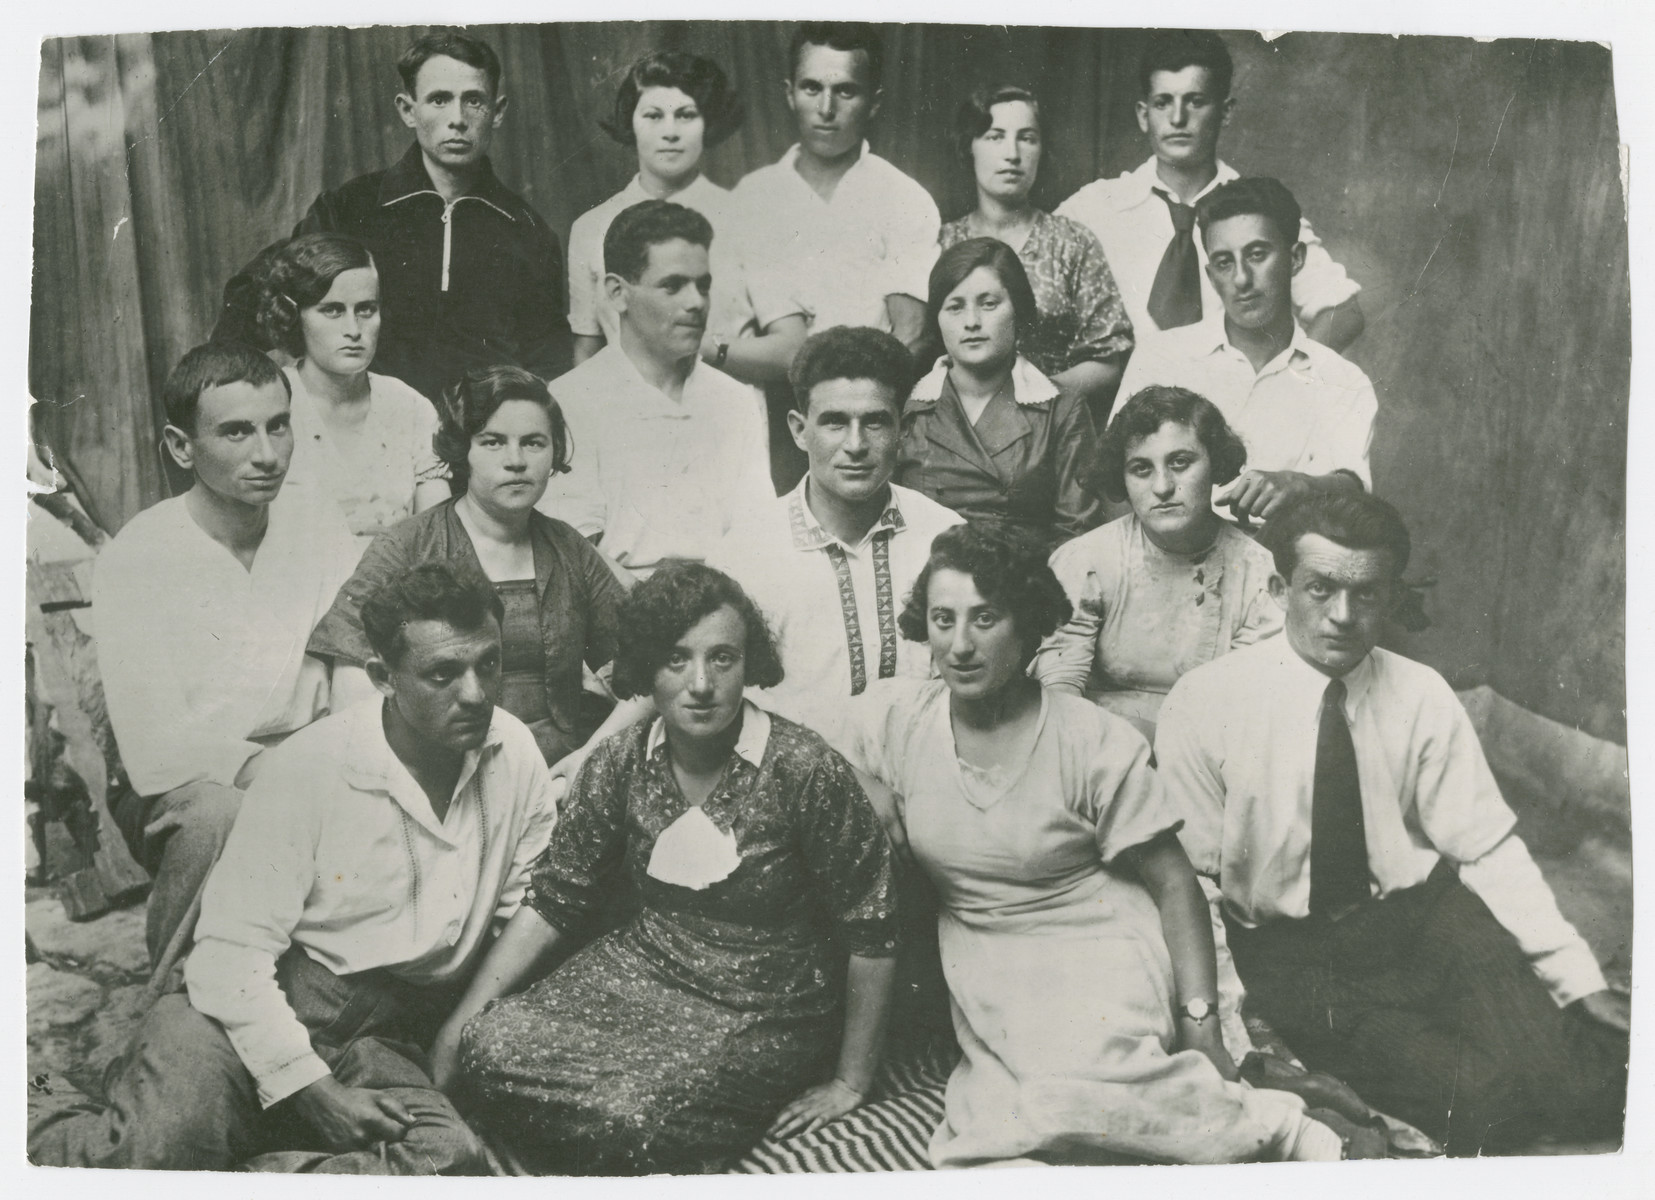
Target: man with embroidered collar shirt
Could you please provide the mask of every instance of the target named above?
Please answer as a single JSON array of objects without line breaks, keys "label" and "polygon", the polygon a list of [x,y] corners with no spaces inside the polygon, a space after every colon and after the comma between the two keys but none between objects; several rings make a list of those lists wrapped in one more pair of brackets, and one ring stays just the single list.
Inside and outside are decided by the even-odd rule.
[{"label": "man with embroidered collar shirt", "polygon": [[1393,507],[1367,494],[1323,492],[1301,499],[1275,516],[1265,534],[1276,559],[1271,591],[1286,613],[1285,635],[1234,651],[1185,674],[1167,695],[1156,731],[1157,770],[1185,819],[1180,836],[1198,873],[1218,881],[1230,950],[1253,1011],[1267,1020],[1309,1067],[1343,1078],[1369,1103],[1443,1140],[1450,1155],[1510,1152],[1543,1132],[1586,1138],[1619,1137],[1626,1095],[1627,1001],[1609,990],[1591,950],[1563,915],[1519,835],[1461,702],[1435,670],[1376,646],[1410,555],[1408,531]]},{"label": "man with embroidered collar shirt", "polygon": [[[1193,236],[1194,207],[1210,190],[1237,177],[1237,172],[1218,158],[1218,141],[1234,110],[1232,59],[1221,37],[1212,31],[1168,30],[1153,34],[1140,61],[1141,98],[1136,104],[1137,122],[1151,143],[1152,157],[1132,172],[1087,184],[1057,208],[1056,214],[1080,221],[1099,237],[1139,340],[1159,329],[1178,328],[1210,316],[1218,300],[1201,276],[1201,250]],[[1295,313],[1312,338],[1338,351],[1360,336],[1365,324],[1357,295],[1361,288],[1327,252],[1306,221],[1297,234],[1306,247],[1306,265],[1292,285]]]},{"label": "man with embroidered collar shirt", "polygon": [[773,625],[785,674],[784,682],[760,694],[760,703],[838,743],[848,700],[882,677],[930,675],[927,648],[898,637],[896,615],[929,555],[932,538],[964,519],[918,492],[890,483],[899,454],[901,407],[912,373],[911,358],[896,338],[871,328],[840,327],[808,338],[792,367],[794,406],[788,415],[792,437],[810,461],[807,476],[788,494],[741,516],[709,561],[739,580]]},{"label": "man with embroidered collar shirt", "polygon": [[304,653],[308,638],[353,568],[353,540],[336,507],[282,488],[293,449],[288,380],[268,359],[248,346],[209,344],[186,353],[164,383],[166,450],[194,479],[189,491],[144,510],[126,524],[96,559],[93,587],[100,669],[110,720],[130,784],[111,797],[111,812],[134,856],[154,877],[145,927],[154,985],[164,990],[192,934],[201,887],[225,841],[246,788],[265,763],[266,751],[328,710],[331,680],[326,664]]},{"label": "man with embroidered collar shirt", "polygon": [[1237,178],[1208,193],[1197,207],[1197,220],[1208,257],[1206,272],[1223,306],[1201,323],[1149,335],[1141,340],[1123,378],[1121,394],[1128,397],[1147,385],[1182,386],[1214,402],[1247,446],[1246,470],[1213,497],[1215,509],[1229,508],[1242,523],[1267,520],[1282,504],[1316,490],[1360,490],[1371,485],[1369,451],[1378,407],[1372,384],[1360,368],[1308,336],[1292,315],[1291,283],[1305,261],[1305,245],[1291,237],[1301,226],[1299,207],[1290,192],[1275,179]]},{"label": "man with embroidered collar shirt", "polygon": [[384,331],[374,369],[400,378],[434,401],[469,367],[511,363],[550,379],[568,368],[572,347],[567,319],[563,258],[556,238],[539,214],[495,176],[487,152],[507,110],[498,57],[489,45],[459,32],[432,33],[413,44],[396,65],[403,85],[394,99],[400,119],[415,135],[415,145],[390,169],[363,175],[318,198],[293,232],[346,232],[361,238],[373,253],[382,283]]},{"label": "man with embroidered collar shirt", "polygon": [[[744,232],[741,249],[749,298],[761,331],[790,314],[803,314],[812,333],[839,326],[866,326],[892,333],[920,363],[928,363],[925,303],[928,273],[937,256],[941,217],[928,191],[870,148],[865,137],[882,104],[883,44],[877,27],[868,24],[805,22],[796,30],[789,48],[790,76],[784,83],[787,103],[796,123],[797,141],[778,162],[754,170],[738,183],[733,194]],[[794,401],[785,388],[774,388],[769,395],[771,448],[779,487],[790,488],[805,467],[787,434],[786,413]]]},{"label": "man with embroidered collar shirt", "polygon": [[486,1172],[485,1151],[434,1084],[423,1055],[491,939],[516,910],[555,820],[547,769],[528,729],[499,707],[502,605],[486,578],[450,563],[426,563],[383,585],[362,607],[373,654],[366,670],[381,695],[314,723],[277,751],[250,791],[203,899],[199,941],[186,964],[188,995],[168,994],[151,1010],[105,1081],[106,1102],[32,1116],[28,1152],[39,1164],[160,1169],[229,1169],[401,1174]]},{"label": "man with embroidered collar shirt", "polygon": [[770,503],[775,495],[769,472],[764,412],[754,391],[699,359],[709,309],[711,224],[699,212],[668,201],[649,200],[624,209],[611,224],[604,238],[605,289],[619,320],[619,338],[550,385],[573,434],[569,473],[554,476],[537,507],[593,539],[610,559],[640,579],[666,558],[704,559],[739,513]]}]

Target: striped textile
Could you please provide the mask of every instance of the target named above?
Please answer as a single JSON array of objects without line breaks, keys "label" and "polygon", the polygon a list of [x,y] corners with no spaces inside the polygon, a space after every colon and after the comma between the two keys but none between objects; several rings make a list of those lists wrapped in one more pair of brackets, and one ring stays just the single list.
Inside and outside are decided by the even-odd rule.
[{"label": "striped textile", "polygon": [[931,1166],[927,1151],[931,1135],[943,1118],[945,1085],[961,1053],[951,1034],[937,1034],[924,1043],[890,1057],[877,1078],[869,1102],[848,1115],[813,1132],[782,1140],[764,1139],[731,1168],[732,1173],[754,1174],[928,1170]]}]

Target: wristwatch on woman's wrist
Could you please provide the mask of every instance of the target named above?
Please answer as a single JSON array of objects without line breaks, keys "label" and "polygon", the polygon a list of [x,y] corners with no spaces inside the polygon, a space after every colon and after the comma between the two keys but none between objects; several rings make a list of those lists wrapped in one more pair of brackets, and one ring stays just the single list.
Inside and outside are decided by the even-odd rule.
[{"label": "wristwatch on woman's wrist", "polygon": [[713,335],[714,353],[711,363],[714,367],[722,367],[727,359],[730,347],[729,340],[719,335]]},{"label": "wristwatch on woman's wrist", "polygon": [[1214,1011],[1214,1004],[1204,999],[1195,999],[1180,1006],[1175,1010],[1178,1016],[1185,1017],[1199,1024],[1205,1021]]}]

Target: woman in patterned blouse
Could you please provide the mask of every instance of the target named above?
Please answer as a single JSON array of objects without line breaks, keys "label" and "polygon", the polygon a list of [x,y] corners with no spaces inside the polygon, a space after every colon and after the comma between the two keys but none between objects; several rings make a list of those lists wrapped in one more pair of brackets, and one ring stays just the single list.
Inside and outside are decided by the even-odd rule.
[{"label": "woman in patterned blouse", "polygon": [[941,227],[940,244],[945,249],[970,237],[993,237],[1009,245],[1019,256],[1031,281],[1039,314],[1019,346],[1023,354],[1065,391],[1081,396],[1090,407],[1097,427],[1103,429],[1133,343],[1133,330],[1100,243],[1092,232],[1071,219],[1043,212],[1030,201],[1044,151],[1039,102],[1033,93],[1021,86],[1002,85],[979,89],[958,110],[955,136],[960,157],[973,168],[978,200],[975,210]]},{"label": "woman in patterned blouse", "polygon": [[[550,845],[534,869],[524,905],[497,941],[433,1048],[434,1076],[446,1089],[459,1075],[479,1126],[533,1171],[587,1174],[718,1172],[762,1136],[805,1132],[858,1106],[873,1080],[892,986],[896,937],[891,847],[851,768],[815,734],[745,702],[743,688],[779,683],[782,669],[762,619],[738,583],[701,563],[668,562],[632,592],[622,609],[623,636],[613,681],[618,694],[651,694],[660,713],[610,737],[588,759],[564,804]],[[623,884],[639,903],[635,918],[593,939]],[[516,995],[490,1004],[550,970],[551,974]]]}]

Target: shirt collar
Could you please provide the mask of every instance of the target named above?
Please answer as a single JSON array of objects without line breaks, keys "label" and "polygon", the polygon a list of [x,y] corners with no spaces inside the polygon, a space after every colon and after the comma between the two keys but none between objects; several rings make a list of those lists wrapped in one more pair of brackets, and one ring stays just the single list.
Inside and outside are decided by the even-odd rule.
[{"label": "shirt collar", "polygon": [[[1133,207],[1153,199],[1160,200],[1153,194],[1156,188],[1166,190],[1157,173],[1156,160],[1152,155],[1148,160],[1126,176],[1132,185],[1126,191],[1122,207]],[[1220,159],[1217,165],[1215,176],[1197,195],[1191,202],[1192,205],[1220,186],[1239,177],[1239,173]]]},{"label": "shirt collar", "polygon": [[[382,720],[383,701],[378,698],[351,706],[340,715],[351,724],[347,734],[350,755],[340,770],[348,783],[362,790],[385,793],[430,833],[447,841],[451,841],[438,820],[428,798],[405,763],[394,753],[384,735]],[[465,753],[449,809],[452,814],[455,801],[465,790],[485,759],[497,753],[503,741],[497,714],[491,721],[481,746]]]},{"label": "shirt collar", "polygon": [[[379,204],[384,207],[416,195],[429,194],[441,197],[427,171],[420,146],[416,141],[400,160],[384,173],[378,195]],[[478,175],[472,189],[454,201],[456,205],[462,200],[473,199],[483,202],[514,222],[517,218],[511,210],[513,196],[496,177],[486,157],[479,165]]]},{"label": "shirt collar", "polygon": [[681,400],[675,401],[646,379],[628,356],[618,340],[606,346],[589,361],[596,363],[602,358],[603,368],[608,370],[617,387],[626,393],[644,401],[649,405],[649,415],[686,419],[693,415],[691,411],[700,395],[702,386],[712,368],[705,366],[697,356],[685,381]]},{"label": "shirt collar", "polygon": [[[742,728],[734,748],[735,755],[757,769],[762,767],[771,731],[770,715],[750,700],[744,699],[742,707]],[[665,725],[663,717],[656,717],[651,726],[646,745],[646,757],[652,758],[665,742]]]},{"label": "shirt collar", "polygon": [[[1207,354],[1222,352],[1246,356],[1229,341],[1222,306],[1217,306],[1216,310],[1190,329],[1200,350]],[[1295,319],[1291,337],[1287,347],[1257,373],[1261,376],[1285,369],[1288,365],[1313,360],[1315,343]]]},{"label": "shirt collar", "polygon": [[[1060,389],[1023,356],[1019,354],[1012,370],[1013,399],[1020,405],[1038,405],[1046,403],[1060,395]],[[951,362],[945,354],[938,359],[931,371],[915,386],[911,394],[911,400],[934,403],[940,398]]]},{"label": "shirt collar", "polygon": [[[1285,679],[1294,691],[1319,706],[1331,678],[1304,660],[1292,646],[1285,630],[1279,636],[1267,641],[1275,643]],[[1371,686],[1374,674],[1374,652],[1370,652],[1358,665],[1342,677],[1346,686],[1345,712],[1348,719],[1352,719],[1361,706]]]},{"label": "shirt collar", "polygon": [[[842,541],[823,528],[812,513],[806,498],[810,477],[808,472],[787,497],[790,535],[793,547],[799,551],[816,551],[835,544],[845,546]],[[907,527],[901,511],[895,488],[891,486],[889,503],[868,531],[864,541],[881,532],[898,533]],[[848,551],[855,547],[844,546]]]},{"label": "shirt collar", "polygon": [[[796,143],[789,148],[780,161],[780,165],[784,167],[790,176],[814,196],[818,195],[797,171],[796,164],[801,152],[800,144]],[[856,160],[841,178],[838,186],[842,187],[845,181],[865,169],[872,155],[869,142],[865,139],[861,142],[860,151]],[[837,186],[833,194],[836,198],[839,194]]]}]

